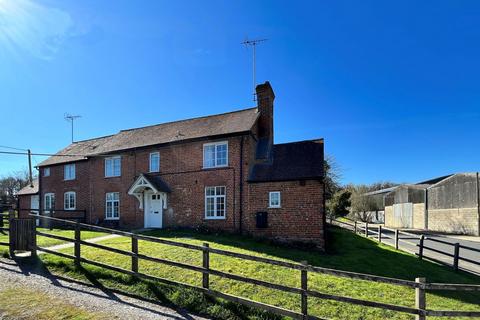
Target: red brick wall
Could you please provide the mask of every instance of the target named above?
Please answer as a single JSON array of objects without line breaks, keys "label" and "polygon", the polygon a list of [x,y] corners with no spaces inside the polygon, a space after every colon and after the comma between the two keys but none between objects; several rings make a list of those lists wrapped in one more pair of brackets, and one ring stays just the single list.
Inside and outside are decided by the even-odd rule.
[{"label": "red brick wall", "polygon": [[43,210],[45,207],[45,193],[55,193],[55,202],[56,216],[61,217],[81,217],[83,214],[76,212],[64,212],[64,193],[67,192],[72,191],[76,193],[76,210],[88,210],[89,196],[89,163],[86,161],[75,162],[75,180],[64,180],[64,164],[50,166],[50,176],[46,177],[43,176],[43,168],[39,174],[40,177],[41,191],[42,192],[40,202]]},{"label": "red brick wall", "polygon": [[[309,242],[313,242],[323,249],[324,245],[324,232],[323,217],[324,213],[323,204],[323,184],[317,180],[305,181],[304,186],[298,181],[255,183],[249,184],[247,190],[247,209],[244,221],[244,227],[245,231],[254,236],[260,236],[282,240],[291,240]],[[281,208],[269,208],[269,191],[281,191]],[[255,216],[258,211],[264,211],[268,212],[268,227],[264,229],[257,228]]]}]

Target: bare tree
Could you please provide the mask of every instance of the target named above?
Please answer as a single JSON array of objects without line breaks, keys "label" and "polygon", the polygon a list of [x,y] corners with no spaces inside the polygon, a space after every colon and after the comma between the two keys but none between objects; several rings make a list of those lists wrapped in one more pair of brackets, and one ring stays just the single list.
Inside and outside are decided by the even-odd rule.
[{"label": "bare tree", "polygon": [[27,170],[13,172],[0,178],[0,201],[3,205],[7,204],[11,204],[15,202],[16,193],[21,189],[27,185],[29,181],[29,175]]}]

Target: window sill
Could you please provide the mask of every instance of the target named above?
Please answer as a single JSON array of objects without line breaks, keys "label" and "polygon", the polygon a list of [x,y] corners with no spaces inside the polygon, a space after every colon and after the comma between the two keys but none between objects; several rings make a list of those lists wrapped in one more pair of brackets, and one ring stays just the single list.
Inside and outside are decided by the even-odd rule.
[{"label": "window sill", "polygon": [[204,220],[224,220],[227,218],[225,217],[205,217]]},{"label": "window sill", "polygon": [[122,176],[120,175],[116,176],[106,176],[103,178],[107,179],[114,178],[118,178]]},{"label": "window sill", "polygon": [[112,221],[117,221],[120,219],[118,218],[105,218],[105,220]]},{"label": "window sill", "polygon": [[222,165],[222,166],[206,167],[202,167],[203,170],[209,170],[222,168],[226,168],[229,166],[227,165]]},{"label": "window sill", "polygon": [[268,209],[280,209],[283,207],[279,206],[269,206]]},{"label": "window sill", "polygon": [[64,208],[64,211],[74,211],[77,209],[75,208],[68,208],[70,209]]},{"label": "window sill", "polygon": [[77,179],[75,179],[65,179],[62,181],[73,181]]}]

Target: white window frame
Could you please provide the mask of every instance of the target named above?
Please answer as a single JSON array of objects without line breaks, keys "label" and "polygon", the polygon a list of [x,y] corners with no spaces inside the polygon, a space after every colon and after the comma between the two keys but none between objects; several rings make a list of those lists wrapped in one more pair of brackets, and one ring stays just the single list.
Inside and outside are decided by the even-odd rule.
[{"label": "white window frame", "polygon": [[[105,194],[105,219],[108,220],[119,220],[120,218],[120,193],[118,192],[109,192]],[[114,200],[109,200],[108,197],[109,194],[117,194],[118,196],[118,200],[112,199]],[[109,218],[108,211],[108,203],[111,202],[112,204],[112,210],[111,215]],[[118,216],[116,217],[112,216],[114,215],[115,202],[117,202],[118,212]]]},{"label": "white window frame", "polygon": [[[122,165],[121,160],[121,156],[114,156],[106,158],[105,157],[104,164],[104,170],[105,176],[106,178],[115,177],[120,177],[121,175]],[[115,160],[119,160],[119,167],[118,174],[115,173]],[[111,175],[108,174],[108,165],[109,161],[111,164]]]},{"label": "white window frame", "polygon": [[[149,172],[160,172],[160,152],[153,152],[149,154]],[[157,161],[157,166],[156,170],[153,170],[152,167],[152,156],[156,156],[154,155],[158,156]]]},{"label": "white window frame", "polygon": [[[76,208],[76,192],[72,191],[69,191],[64,193],[64,210],[75,210]],[[71,206],[71,199],[68,197],[72,196],[73,196],[73,206]],[[67,196],[68,198],[68,202],[67,201]],[[67,202],[68,204],[67,206]]]},{"label": "white window frame", "polygon": [[[228,155],[228,141],[221,141],[217,142],[207,143],[203,144],[203,168],[206,169],[212,168],[227,167],[229,162]],[[217,147],[222,145],[226,145],[226,163],[224,164],[218,164],[217,161],[218,161],[217,154]],[[206,154],[205,152],[207,147],[212,147],[210,146],[214,146],[214,162],[213,166],[208,166],[206,162]]]},{"label": "white window frame", "polygon": [[[210,220],[221,220],[226,219],[227,207],[227,191],[226,186],[208,186],[206,187],[205,188],[205,219]],[[214,199],[214,215],[212,216],[208,216],[207,213],[207,202],[210,198]],[[224,204],[223,216],[218,215],[217,208],[217,199],[219,198],[223,198]],[[207,189],[209,188],[214,188],[215,190],[215,195],[207,195]],[[217,188],[224,188],[224,191],[225,189],[224,195],[217,195]]]},{"label": "white window frame", "polygon": [[75,163],[71,163],[73,164],[68,164],[64,165],[64,180],[75,180],[76,178],[76,168]]},{"label": "white window frame", "polygon": [[47,167],[43,169],[43,177],[49,177],[51,173],[51,171],[50,167]]},{"label": "white window frame", "polygon": [[[271,191],[273,192],[269,192],[269,208],[281,208],[281,192],[279,191]],[[275,195],[273,194],[278,194],[278,204],[272,204],[272,195]]]},{"label": "white window frame", "polygon": [[[54,211],[55,209],[55,193],[45,193],[44,196],[44,210],[49,211]],[[51,206],[47,206],[47,202],[49,205]],[[48,198],[49,200],[46,199]]]}]

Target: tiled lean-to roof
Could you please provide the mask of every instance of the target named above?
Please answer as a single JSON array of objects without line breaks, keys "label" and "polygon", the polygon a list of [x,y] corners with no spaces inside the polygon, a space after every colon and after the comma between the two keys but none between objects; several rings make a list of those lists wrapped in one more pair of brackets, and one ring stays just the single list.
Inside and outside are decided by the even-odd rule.
[{"label": "tiled lean-to roof", "polygon": [[38,192],[38,179],[34,179],[33,178],[32,185],[29,184],[18,191],[16,195],[30,195],[37,194]]},{"label": "tiled lean-to roof", "polygon": [[130,149],[199,138],[217,136],[247,132],[251,130],[259,115],[257,108],[252,108],[221,114],[190,119],[132,129],[123,130],[116,134],[72,143],[68,146],[39,164],[39,166],[45,166],[81,160],[91,156],[106,154],[118,151]]},{"label": "tiled lean-to roof", "polygon": [[323,165],[324,157],[324,142],[322,138],[319,140],[313,140],[273,145],[271,160],[264,163],[259,163],[254,165],[250,173],[249,178],[250,182],[284,181],[293,180],[322,179],[324,174],[324,169]]}]

